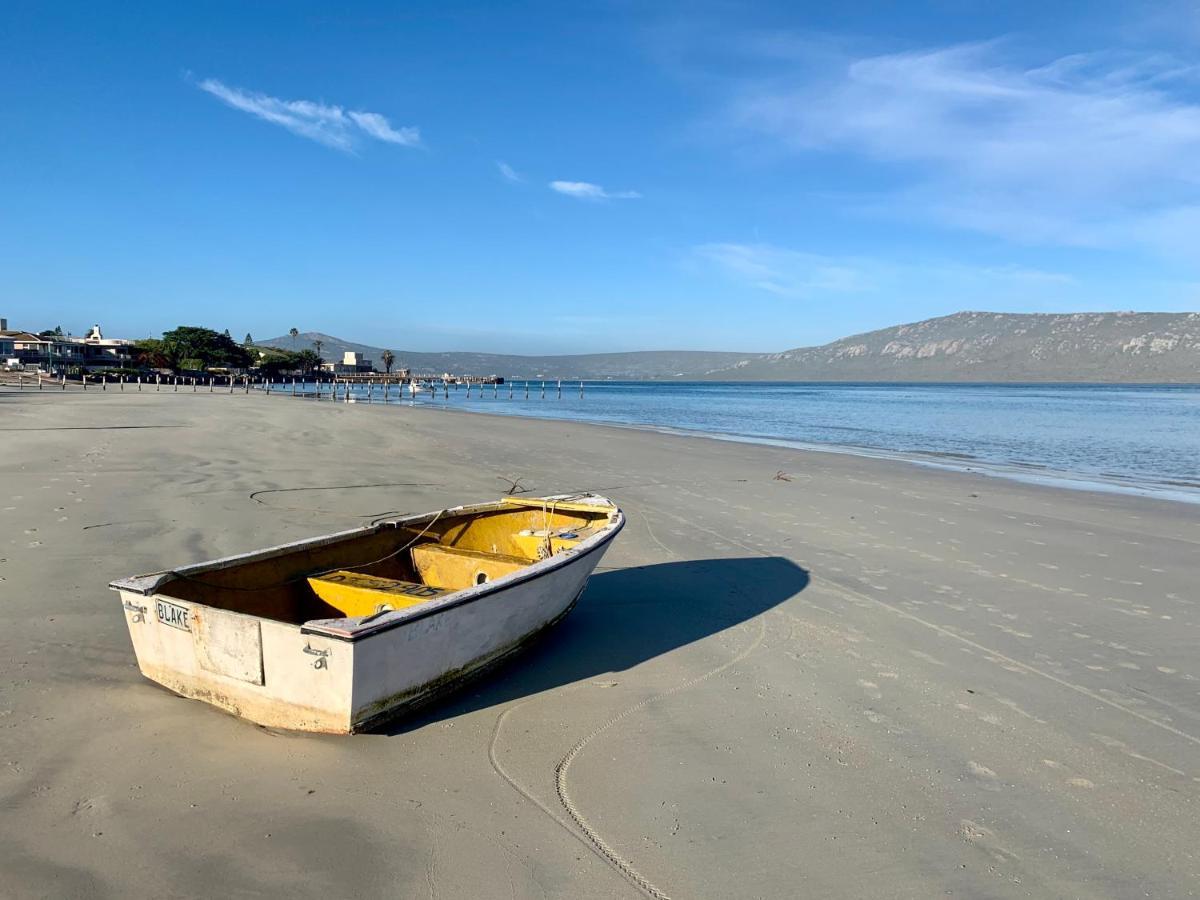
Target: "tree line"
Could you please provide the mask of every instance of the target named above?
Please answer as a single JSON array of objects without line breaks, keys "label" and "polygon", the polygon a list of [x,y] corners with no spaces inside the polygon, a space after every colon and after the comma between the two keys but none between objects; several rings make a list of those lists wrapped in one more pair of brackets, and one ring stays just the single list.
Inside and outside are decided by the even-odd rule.
[{"label": "tree line", "polygon": [[[227,330],[223,333],[199,326],[181,326],[162,333],[161,338],[148,338],[135,342],[133,349],[135,362],[142,367],[183,371],[201,371],[213,368],[242,369],[255,368],[265,375],[274,375],[285,372],[309,373],[318,368],[323,361],[318,349],[288,350],[254,345],[251,335],[247,334],[243,344],[236,343]],[[295,328],[291,332],[294,340],[297,333]]]}]

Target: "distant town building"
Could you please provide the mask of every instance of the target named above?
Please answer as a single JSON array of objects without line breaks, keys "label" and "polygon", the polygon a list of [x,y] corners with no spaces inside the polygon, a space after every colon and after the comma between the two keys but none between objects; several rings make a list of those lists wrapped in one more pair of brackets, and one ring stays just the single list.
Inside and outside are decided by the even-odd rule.
[{"label": "distant town building", "polygon": [[368,374],[375,371],[373,363],[356,352],[352,351],[345,351],[341,363],[329,362],[322,363],[321,367],[323,371],[339,375],[352,374]]},{"label": "distant town building", "polygon": [[99,324],[94,325],[83,338],[48,333],[40,334],[18,330],[9,330],[7,319],[0,319],[0,364],[9,369],[38,370],[46,372],[57,372],[76,369],[90,371],[127,367],[132,364],[132,340],[104,338]]}]

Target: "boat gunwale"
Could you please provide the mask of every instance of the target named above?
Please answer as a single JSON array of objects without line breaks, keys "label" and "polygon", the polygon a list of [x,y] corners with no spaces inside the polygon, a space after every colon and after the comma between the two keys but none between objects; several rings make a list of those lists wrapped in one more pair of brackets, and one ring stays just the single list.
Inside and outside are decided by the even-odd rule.
[{"label": "boat gunwale", "polygon": [[534,563],[529,566],[490,582],[460,590],[434,601],[389,612],[367,625],[336,631],[313,623],[324,621],[333,622],[344,620],[311,620],[298,626],[301,634],[317,636],[339,641],[352,643],[476,601],[551,573],[604,549],[625,526],[624,514],[614,506],[618,514],[606,529],[589,538],[576,547]]},{"label": "boat gunwale", "polygon": [[[550,573],[579,560],[604,547],[623,529],[626,520],[623,511],[609,498],[592,494],[597,511],[610,511],[616,514],[602,530],[564,552],[533,562],[528,566],[495,580],[456,591],[438,600],[386,613],[364,626],[355,626],[337,631],[314,623],[345,621],[340,619],[310,620],[304,623],[279,622],[299,629],[300,633],[351,643],[479,599]],[[391,529],[431,523],[439,518],[511,509],[511,505],[502,500],[469,504],[387,520],[370,525],[198,563],[173,569],[110,581],[109,589],[147,596],[156,596],[169,584],[195,575],[228,569],[234,566],[273,558],[310,548],[322,547]],[[554,500],[579,496],[572,494],[543,497],[551,507]],[[266,621],[279,621],[262,616],[251,616]]]}]

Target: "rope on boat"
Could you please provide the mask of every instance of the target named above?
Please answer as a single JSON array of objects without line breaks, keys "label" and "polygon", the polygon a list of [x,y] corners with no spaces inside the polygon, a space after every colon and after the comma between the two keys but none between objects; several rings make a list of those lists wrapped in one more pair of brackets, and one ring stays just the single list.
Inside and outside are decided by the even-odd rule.
[{"label": "rope on boat", "polygon": [[409,549],[428,532],[447,510],[443,509],[438,511],[417,535],[396,550],[375,560],[353,565],[339,565],[323,570],[303,574],[272,584],[250,587],[216,584],[176,570],[168,570],[166,574],[216,590],[224,590],[240,592],[255,592],[274,588],[283,587],[336,571],[360,569],[378,564],[392,558]]}]

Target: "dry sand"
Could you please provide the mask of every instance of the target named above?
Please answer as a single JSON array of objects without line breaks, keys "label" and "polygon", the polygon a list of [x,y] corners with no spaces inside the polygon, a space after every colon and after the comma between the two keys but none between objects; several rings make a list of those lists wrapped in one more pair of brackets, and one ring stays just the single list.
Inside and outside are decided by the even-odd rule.
[{"label": "dry sand", "polygon": [[[897,463],[601,427],[414,409],[315,404],[283,397],[113,392],[0,394],[0,892],[5,897],[636,897],[639,889],[669,897],[1191,897],[1200,884],[1200,661],[1197,657],[1200,509],[1177,503],[1038,487]],[[499,494],[500,476],[518,477],[538,494],[588,487],[610,494],[630,520],[577,608],[558,630],[515,663],[435,709],[380,734],[336,738],[270,732],[160,689],[139,677],[111,579],[349,527],[389,511],[421,511]]]}]

